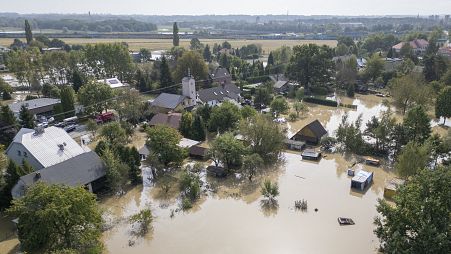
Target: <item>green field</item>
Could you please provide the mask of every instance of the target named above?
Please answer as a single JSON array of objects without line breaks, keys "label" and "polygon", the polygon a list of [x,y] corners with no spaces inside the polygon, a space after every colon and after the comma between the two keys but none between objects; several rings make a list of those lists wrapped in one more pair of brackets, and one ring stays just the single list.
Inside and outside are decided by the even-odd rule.
[{"label": "green field", "polygon": [[[79,44],[86,45],[84,44],[102,43],[123,42],[127,42],[131,50],[137,51],[141,48],[146,48],[150,50],[166,50],[172,47],[172,39],[104,39],[100,38],[96,39],[86,38],[65,38],[64,41],[69,44]],[[253,43],[261,45],[264,52],[262,53],[267,54],[271,51],[284,45],[292,47],[296,45],[312,43],[320,45],[327,45],[332,47],[336,47],[337,41],[333,40],[228,40],[232,45],[232,47],[239,47]],[[224,39],[200,39],[201,43],[213,45],[215,43],[222,43]],[[9,46],[13,41],[13,39],[7,38],[0,38],[0,45]],[[184,47],[189,47],[189,40],[181,40],[180,45]]]}]

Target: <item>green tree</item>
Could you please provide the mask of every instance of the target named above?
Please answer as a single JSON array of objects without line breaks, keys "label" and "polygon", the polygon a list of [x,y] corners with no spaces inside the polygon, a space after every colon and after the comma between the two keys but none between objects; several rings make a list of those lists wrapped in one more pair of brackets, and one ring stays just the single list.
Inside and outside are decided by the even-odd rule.
[{"label": "green tree", "polygon": [[393,103],[397,108],[402,110],[403,114],[408,110],[414,106],[419,105],[426,106],[430,104],[431,100],[431,92],[430,88],[425,85],[423,79],[418,75],[414,73],[397,78],[393,79],[390,84],[390,92],[393,97]]},{"label": "green tree", "polygon": [[293,104],[293,108],[294,108],[296,112],[296,116],[299,117],[299,113],[303,111],[307,110],[306,105],[301,102],[298,101]]},{"label": "green tree", "polygon": [[173,45],[174,47],[178,47],[179,45],[179,40],[180,40],[178,32],[179,32],[178,26],[176,21],[175,23],[174,21],[173,28]]},{"label": "green tree", "polygon": [[119,160],[119,159],[110,148],[106,147],[102,152],[102,159],[105,163],[106,175],[106,182],[109,189],[114,192],[122,191],[124,187],[128,180],[129,170],[129,166],[124,163]]},{"label": "green tree", "polygon": [[447,118],[451,117],[451,87],[449,86],[442,90],[437,98],[436,103],[435,110],[435,114],[437,118],[443,117],[444,119],[444,123],[442,124],[445,124]]},{"label": "green tree", "polygon": [[368,60],[366,65],[365,74],[373,81],[374,81],[379,77],[380,77],[384,69],[384,62],[382,58],[377,54],[373,54]]},{"label": "green tree", "polygon": [[411,176],[415,175],[419,170],[425,168],[429,162],[430,154],[430,148],[426,145],[421,145],[412,141],[407,144],[402,150],[396,161],[395,168],[398,175],[406,179],[407,179]]},{"label": "green tree", "polygon": [[30,45],[33,40],[32,29],[30,25],[28,20],[25,20],[25,35],[27,43],[28,44]]},{"label": "green tree", "polygon": [[118,98],[115,104],[116,111],[117,111],[121,120],[125,120],[130,123],[134,124],[138,124],[139,121],[143,114],[143,104],[142,99],[138,90],[134,89],[125,89],[119,92]]},{"label": "green tree", "polygon": [[262,159],[267,163],[276,161],[279,157],[284,148],[284,141],[286,138],[284,133],[279,124],[275,123],[270,119],[262,115],[259,114],[254,117],[243,120],[240,123],[240,132],[248,143],[251,144],[250,148],[251,152],[259,154]]},{"label": "green tree", "polygon": [[295,46],[293,49],[293,55],[290,60],[287,70],[288,76],[292,79],[297,81],[307,89],[311,86],[316,86],[329,83],[334,67],[332,60],[333,54],[333,50],[325,45],[321,47],[315,44],[309,44],[307,45]]},{"label": "green tree", "polygon": [[89,114],[94,113],[102,113],[103,110],[107,110],[111,104],[111,100],[114,96],[114,92],[110,86],[104,83],[93,82],[89,82],[81,87],[78,92],[78,100],[84,107],[84,111]]},{"label": "green tree", "polygon": [[235,128],[241,116],[239,108],[235,105],[229,102],[225,102],[218,106],[212,109],[208,125],[210,131],[215,131],[224,132],[228,130],[231,130]]},{"label": "green tree", "polygon": [[133,62],[131,57],[127,46],[121,43],[97,43],[95,44],[90,44],[86,45],[85,52],[85,59],[87,67],[89,67],[91,72],[94,74],[97,79],[101,79],[115,77],[122,81],[131,80],[133,76]]},{"label": "green tree", "polygon": [[363,153],[364,146],[364,142],[360,128],[362,120],[362,115],[359,116],[357,120],[353,123],[348,123],[348,114],[346,113],[342,118],[342,120],[336,132],[337,142],[341,144],[342,148],[346,151],[348,151],[359,154]]},{"label": "green tree", "polygon": [[22,105],[20,109],[19,116],[19,120],[20,124],[23,128],[27,128],[32,129],[35,127],[35,123],[33,117],[33,116],[26,106],[24,105]]},{"label": "green tree", "polygon": [[150,61],[150,60],[152,56],[151,52],[147,49],[145,48],[141,48],[139,52],[141,62],[146,62]]},{"label": "green tree", "polygon": [[208,62],[211,62],[212,60],[212,54],[210,48],[211,47],[207,44],[204,48],[203,55],[204,60]]},{"label": "green tree", "polygon": [[178,146],[179,143],[182,137],[180,133],[176,130],[172,128],[165,126],[157,126],[153,128],[148,128],[147,132],[148,134],[148,140],[146,144],[149,148],[157,157],[158,161],[162,163],[165,166],[180,166],[183,160],[186,156],[186,151]]},{"label": "green tree", "polygon": [[[17,183],[20,177],[24,175],[22,169],[16,164],[11,160],[10,159],[7,163],[7,167],[3,174],[3,167],[0,169],[4,178],[4,182],[0,188],[0,209],[6,208],[10,206],[10,202],[12,201],[11,191],[12,189]],[[3,153],[3,148],[2,151]]]},{"label": "green tree", "polygon": [[132,223],[137,223],[139,226],[138,232],[136,232],[140,235],[144,235],[148,232],[151,225],[150,224],[152,223],[153,219],[152,213],[150,209],[146,208],[147,209],[142,210],[138,213],[131,216],[129,220]]},{"label": "green tree", "polygon": [[408,139],[422,144],[430,137],[431,131],[430,119],[425,110],[423,106],[416,106],[412,108],[412,109],[408,111],[403,123]]},{"label": "green tree", "polygon": [[76,249],[83,253],[101,253],[102,249],[102,245],[100,241],[102,222],[101,213],[98,207],[95,196],[82,187],[71,187],[59,185],[48,185],[44,183],[36,183],[33,187],[28,190],[23,198],[14,200],[13,205],[8,212],[19,219],[18,226],[18,233],[21,246],[24,251],[33,253],[38,252],[48,252],[66,249]]},{"label": "green tree", "polygon": [[272,112],[276,114],[276,115],[288,113],[286,112],[289,110],[289,106],[287,101],[286,100],[283,96],[276,96],[271,103],[270,107]]},{"label": "green tree", "polygon": [[165,89],[162,91],[169,92],[173,92],[177,89],[174,87],[169,87],[174,85],[172,78],[171,72],[170,72],[166,57],[163,55],[161,59],[160,68],[160,87]]},{"label": "green tree", "polygon": [[423,62],[424,66],[423,73],[425,80],[429,82],[436,80],[440,80],[447,70],[447,63],[443,56],[435,54],[431,54],[429,55],[425,55],[423,58]]},{"label": "green tree", "polygon": [[85,82],[83,77],[79,70],[74,70],[72,73],[70,80],[72,84],[73,88],[75,92],[78,92],[81,87]]},{"label": "green tree", "polygon": [[205,124],[203,120],[202,116],[196,113],[194,117],[194,120],[192,126],[191,135],[192,139],[199,141],[204,141],[206,138],[206,129]]},{"label": "green tree", "polygon": [[177,60],[177,65],[174,72],[174,78],[176,82],[181,82],[182,78],[188,75],[188,70],[195,80],[199,81],[204,80],[208,77],[208,67],[205,62],[202,56],[198,52],[190,51],[183,54],[182,57]]},{"label": "green tree", "polygon": [[242,169],[245,171],[248,176],[249,181],[252,182],[252,179],[256,172],[258,168],[262,167],[264,163],[263,159],[261,158],[259,154],[253,153],[255,154],[248,155],[243,157]]},{"label": "green tree", "polygon": [[230,167],[236,166],[240,165],[242,156],[245,150],[243,143],[235,138],[233,134],[228,132],[217,137],[213,142],[209,151],[210,156],[218,167],[219,162],[223,162],[222,163],[226,169],[230,169]]},{"label": "green tree", "polygon": [[65,86],[61,88],[61,104],[65,113],[65,116],[66,118],[71,117],[75,115],[75,109],[74,105],[75,101],[75,92],[72,87],[68,86]]},{"label": "green tree", "polygon": [[95,120],[91,119],[88,119],[86,123],[86,128],[90,133],[91,131],[92,136],[95,138],[98,127],[98,126]]},{"label": "green tree", "polygon": [[194,118],[192,113],[190,112],[184,112],[182,115],[182,117],[180,123],[180,127],[179,129],[181,133],[184,137],[191,138],[192,136],[193,126]]},{"label": "green tree", "polygon": [[384,253],[423,253],[427,254],[440,253],[448,253],[451,248],[450,231],[451,218],[448,214],[451,209],[451,168],[439,168],[433,171],[427,169],[421,170],[408,182],[402,187],[394,198],[394,206],[383,199],[380,199],[376,210],[381,214],[375,220],[376,227],[375,232],[379,239]]},{"label": "green tree", "polygon": [[274,59],[274,57],[272,51],[271,51],[268,57],[267,64],[269,66],[271,66],[275,64]]},{"label": "green tree", "polygon": [[194,50],[193,51],[197,50],[201,50],[203,47],[202,43],[200,42],[198,38],[192,38],[190,42],[190,50]]},{"label": "green tree", "polygon": [[126,144],[127,142],[127,136],[126,131],[122,127],[119,122],[115,121],[107,124],[102,127],[100,135],[101,136],[108,142],[113,145]]},{"label": "green tree", "polygon": [[254,108],[248,105],[246,105],[240,109],[241,115],[242,118],[245,119],[253,117],[255,117],[258,113]]}]

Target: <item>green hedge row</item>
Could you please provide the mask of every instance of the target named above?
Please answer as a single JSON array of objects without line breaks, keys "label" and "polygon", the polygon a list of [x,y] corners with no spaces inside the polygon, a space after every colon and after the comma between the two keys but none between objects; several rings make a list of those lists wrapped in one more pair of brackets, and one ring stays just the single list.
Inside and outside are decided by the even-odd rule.
[{"label": "green hedge row", "polygon": [[327,106],[338,107],[338,103],[335,101],[324,99],[313,97],[307,97],[303,99],[304,101],[305,102],[317,104],[323,105]]},{"label": "green hedge row", "polygon": [[259,83],[263,83],[270,80],[270,77],[268,76],[261,76],[257,77],[250,77],[245,80],[250,84]]}]

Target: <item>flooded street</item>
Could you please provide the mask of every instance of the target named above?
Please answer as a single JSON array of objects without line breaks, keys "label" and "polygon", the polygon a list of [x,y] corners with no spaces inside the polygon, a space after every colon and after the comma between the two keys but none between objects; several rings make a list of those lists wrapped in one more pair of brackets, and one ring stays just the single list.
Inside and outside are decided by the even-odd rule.
[{"label": "flooded street", "polygon": [[[246,189],[236,185],[225,185],[229,192],[237,195],[205,194],[192,211],[176,213],[174,218],[170,218],[171,210],[177,208],[176,199],[167,200],[155,198],[153,187],[136,187],[123,197],[106,199],[101,206],[112,215],[115,226],[104,234],[104,242],[109,253],[291,253],[373,253],[377,251],[378,241],[373,232],[373,218],[377,213],[375,207],[378,198],[382,198],[384,181],[392,176],[380,168],[364,168],[375,173],[374,184],[364,193],[350,191],[350,178],[344,173],[350,163],[346,161],[339,155],[333,155],[323,159],[318,163],[302,161],[299,154],[285,153],[285,164],[279,168],[278,182],[280,190],[277,207],[262,207],[259,185],[254,183],[254,188]],[[125,219],[145,207],[151,207],[154,216],[153,231],[143,238],[136,238],[130,234],[131,225]],[[304,199],[308,201],[308,212],[303,212],[294,210],[294,200]],[[352,226],[339,226],[337,220],[339,216],[352,218],[357,224]],[[133,240],[134,246],[129,247],[129,240]],[[250,184],[243,179],[243,186]],[[207,178],[214,183],[218,180]]]}]

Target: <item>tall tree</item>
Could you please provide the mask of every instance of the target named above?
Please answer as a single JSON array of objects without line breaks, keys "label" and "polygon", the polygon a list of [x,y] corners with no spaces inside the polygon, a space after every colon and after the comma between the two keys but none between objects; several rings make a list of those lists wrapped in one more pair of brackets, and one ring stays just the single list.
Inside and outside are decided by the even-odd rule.
[{"label": "tall tree", "polygon": [[437,98],[436,103],[435,110],[435,114],[437,118],[443,117],[444,119],[444,125],[445,123],[447,118],[451,117],[451,87],[449,86],[442,90]]},{"label": "tall tree", "polygon": [[181,133],[184,137],[190,138],[192,137],[193,125],[193,120],[194,122],[193,116],[191,112],[184,112],[182,115],[182,117],[180,123],[180,127],[179,129]]},{"label": "tall tree", "polygon": [[20,109],[19,116],[20,125],[25,128],[29,128],[32,129],[35,127],[35,123],[33,117],[33,116],[26,106],[24,105],[22,105]]},{"label": "tall tree", "polygon": [[272,112],[276,114],[276,115],[288,113],[289,107],[287,100],[282,96],[277,96],[271,103],[270,107]]},{"label": "tall tree", "polygon": [[71,81],[73,88],[75,92],[78,92],[81,87],[84,83],[84,79],[82,75],[79,70],[74,70],[72,73],[70,81]]},{"label": "tall tree", "polygon": [[263,166],[264,162],[260,155],[256,153],[249,155],[243,157],[243,163],[242,167],[245,171],[248,176],[249,181],[252,181],[252,179],[256,172],[258,168]]},{"label": "tall tree", "polygon": [[203,58],[204,56],[205,61],[210,62],[212,61],[212,54],[210,48],[211,47],[207,44],[204,49],[203,54]]},{"label": "tall tree", "polygon": [[430,54],[432,55],[425,55],[423,59],[424,67],[423,71],[424,77],[428,82],[436,80],[440,80],[447,70],[447,63],[444,57],[440,55],[434,54]]},{"label": "tall tree", "polygon": [[241,116],[239,108],[235,105],[229,102],[225,102],[218,106],[213,108],[210,117],[208,125],[210,131],[215,131],[224,132],[229,130],[233,130],[236,126]]},{"label": "tall tree", "polygon": [[169,87],[174,85],[168,63],[166,57],[163,55],[161,59],[160,68],[160,87],[163,88],[164,88],[163,91],[168,92],[173,92],[177,89],[174,87]]},{"label": "tall tree", "polygon": [[242,142],[236,139],[232,133],[228,132],[219,136],[214,140],[209,152],[211,157],[215,162],[216,166],[218,166],[218,162],[222,162],[222,163],[226,169],[230,169],[230,167],[240,165],[241,161],[245,148]]},{"label": "tall tree", "polygon": [[268,65],[274,65],[274,57],[272,51],[271,51],[268,57],[267,64]]},{"label": "tall tree", "polygon": [[376,227],[375,232],[380,241],[380,246],[384,253],[423,253],[427,254],[440,253],[448,253],[451,248],[450,233],[451,218],[449,214],[451,210],[451,168],[439,168],[436,170],[422,170],[401,188],[394,198],[394,205],[389,203],[383,199],[380,199],[376,210],[381,214],[375,220]]},{"label": "tall tree", "polygon": [[66,118],[71,117],[75,115],[75,105],[74,107],[75,100],[75,93],[74,89],[70,86],[65,86],[61,88],[61,103],[64,113],[65,111],[65,116]]},{"label": "tall tree", "polygon": [[384,67],[384,62],[382,58],[377,54],[373,54],[368,60],[366,65],[365,74],[373,81],[374,81],[382,74]]},{"label": "tall tree", "polygon": [[290,60],[287,70],[287,73],[290,78],[297,81],[307,89],[311,86],[316,86],[326,84],[330,81],[334,67],[332,60],[333,55],[333,51],[330,47],[324,46],[321,47],[315,44],[310,44],[306,45],[296,46],[293,49],[293,55]]},{"label": "tall tree", "polygon": [[102,158],[105,163],[106,173],[106,179],[107,185],[110,190],[114,192],[122,191],[124,187],[128,180],[129,172],[130,168],[118,158],[118,156],[108,147],[102,151]]},{"label": "tall tree", "polygon": [[119,122],[115,121],[107,124],[102,127],[100,135],[109,143],[112,145],[116,145],[125,144],[127,143],[127,137],[126,132],[121,126]]},{"label": "tall tree", "polygon": [[402,150],[396,161],[395,168],[399,176],[407,179],[411,176],[415,175],[419,170],[425,168],[429,162],[430,154],[430,148],[426,145],[421,145],[417,143],[413,142],[409,142]]},{"label": "tall tree", "polygon": [[431,102],[430,89],[426,86],[422,77],[417,74],[412,73],[398,78],[393,79],[390,83],[390,91],[393,98],[394,105],[399,109],[401,109],[403,114],[408,110],[414,106],[417,105],[427,106]]},{"label": "tall tree", "polygon": [[190,51],[183,54],[181,58],[178,59],[176,68],[174,72],[174,78],[176,82],[180,82],[184,77],[188,75],[188,71],[193,76],[195,80],[199,81],[204,80],[208,77],[208,67],[203,58],[198,52]]},{"label": "tall tree", "polygon": [[203,46],[199,39],[197,38],[193,38],[192,40],[191,38],[190,45],[190,50],[200,50],[204,47]]},{"label": "tall tree", "polygon": [[202,116],[196,113],[193,121],[191,135],[192,139],[199,141],[204,141],[206,138],[206,129],[205,124],[203,120]]},{"label": "tall tree", "polygon": [[416,106],[409,110],[404,120],[404,126],[408,139],[412,141],[418,142],[419,144],[423,144],[429,137],[431,133],[430,119],[425,110],[423,106]]},{"label": "tall tree", "polygon": [[30,25],[28,20],[25,20],[25,33],[27,44],[29,44],[30,46],[30,44],[33,40],[32,29]]},{"label": "tall tree", "polygon": [[178,47],[179,45],[179,40],[180,40],[178,32],[179,32],[178,26],[176,21],[175,23],[174,21],[173,28],[173,45],[174,47]]},{"label": "tall tree", "polygon": [[81,87],[78,93],[78,100],[84,107],[84,111],[89,114],[94,113],[100,113],[104,110],[107,110],[111,104],[111,100],[114,96],[114,92],[110,86],[104,83],[94,82],[89,82]]},{"label": "tall tree", "polygon": [[23,198],[14,200],[13,206],[7,211],[19,219],[18,226],[18,233],[21,246],[24,251],[32,253],[37,252],[43,252],[48,253],[53,251],[57,252],[70,249],[77,252],[88,253],[100,253],[102,249],[100,240],[102,223],[101,213],[94,195],[86,190],[82,187],[71,187],[60,185],[49,185],[39,182],[29,189]]},{"label": "tall tree", "polygon": [[165,126],[155,126],[157,127],[147,129],[148,137],[149,137],[147,143],[146,143],[150,150],[156,155],[159,162],[166,166],[179,166],[182,162],[186,155],[186,151],[178,146],[179,143],[182,137],[178,131],[172,128]]}]

